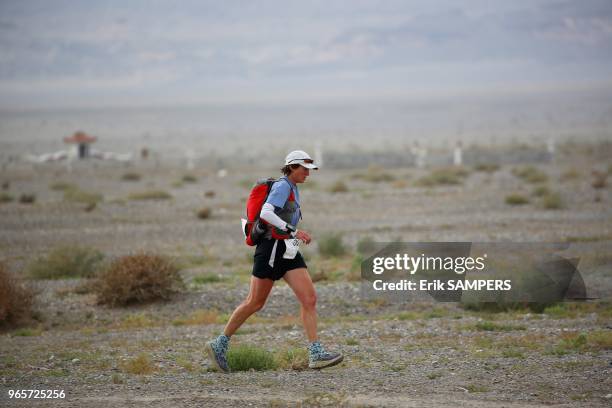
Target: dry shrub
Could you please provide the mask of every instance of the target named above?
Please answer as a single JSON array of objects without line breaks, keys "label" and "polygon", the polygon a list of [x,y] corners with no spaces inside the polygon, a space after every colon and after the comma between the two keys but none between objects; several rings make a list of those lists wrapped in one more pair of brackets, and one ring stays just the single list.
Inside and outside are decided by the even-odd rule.
[{"label": "dry shrub", "polygon": [[334,184],[330,186],[329,191],[333,193],[337,193],[348,192],[349,190],[347,186],[343,181],[339,180],[334,183]]},{"label": "dry shrub", "polygon": [[523,205],[529,203],[529,199],[526,197],[520,194],[516,193],[512,193],[512,194],[507,195],[505,199],[505,202],[510,205]]},{"label": "dry shrub", "polygon": [[204,207],[197,211],[197,217],[200,219],[207,219],[211,216],[212,212],[211,208],[207,207]]},{"label": "dry shrub", "polygon": [[133,200],[159,200],[170,199],[174,197],[170,194],[161,190],[153,190],[149,191],[136,192],[128,195],[128,199]]},{"label": "dry shrub", "polygon": [[601,172],[597,171],[593,171],[592,174],[594,178],[593,179],[591,184],[593,188],[597,189],[601,189],[606,187],[607,185],[607,178],[608,174],[606,173]]},{"label": "dry shrub", "polygon": [[199,309],[194,311],[188,316],[184,318],[177,318],[171,323],[176,326],[189,325],[199,325],[214,324],[219,322],[220,316],[217,310],[209,310]]},{"label": "dry shrub", "polygon": [[512,174],[521,179],[529,183],[533,184],[547,182],[548,178],[547,174],[533,166],[523,166],[525,167],[516,168],[512,170]]},{"label": "dry shrub", "polygon": [[184,287],[178,268],[171,260],[163,256],[144,253],[140,253],[121,257],[112,262],[109,267],[100,273],[97,280],[96,291],[99,303],[117,306],[153,301],[162,299],[167,300],[175,293]]},{"label": "dry shrub", "polygon": [[36,195],[34,194],[27,194],[23,193],[25,194],[21,194],[19,198],[19,202],[23,204],[33,204],[36,200]]},{"label": "dry shrub", "polygon": [[126,373],[140,375],[145,375],[153,373],[157,368],[146,353],[142,353],[137,356],[129,360],[120,363],[119,365],[121,370]]},{"label": "dry shrub", "polygon": [[17,324],[21,321],[31,317],[32,308],[34,297],[34,293],[31,288],[13,276],[9,271],[5,264],[0,263],[0,326]]},{"label": "dry shrub", "polygon": [[122,181],[140,181],[142,177],[141,174],[134,172],[127,172],[122,175],[121,178]]},{"label": "dry shrub", "polygon": [[444,167],[442,168],[434,169],[429,175],[422,177],[416,181],[416,185],[423,187],[432,187],[440,185],[457,185],[462,184],[464,180],[470,173],[465,168],[459,167]]},{"label": "dry shrub", "polygon": [[[211,198],[215,197],[215,191],[211,190],[209,190],[205,192],[204,195],[207,198]],[[250,188],[250,185],[249,186]]]}]

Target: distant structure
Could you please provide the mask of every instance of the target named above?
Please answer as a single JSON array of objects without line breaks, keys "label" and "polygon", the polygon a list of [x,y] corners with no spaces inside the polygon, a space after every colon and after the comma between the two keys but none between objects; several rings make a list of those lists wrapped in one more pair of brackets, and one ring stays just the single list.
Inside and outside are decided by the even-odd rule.
[{"label": "distant structure", "polygon": [[461,166],[463,162],[462,157],[463,157],[462,152],[462,143],[461,141],[457,141],[457,142],[454,149],[453,156],[453,164],[456,166]]},{"label": "distant structure", "polygon": [[417,168],[423,168],[426,166],[427,156],[427,148],[424,146],[420,146],[419,142],[415,140],[411,149],[411,153],[415,156],[415,163]]},{"label": "distant structure", "polygon": [[89,135],[82,131],[77,131],[70,137],[66,137],[62,140],[68,144],[74,144],[74,155],[80,159],[85,159],[90,157],[90,145],[98,140],[97,138]]},{"label": "distant structure", "polygon": [[320,167],[324,166],[323,165],[323,160],[322,145],[320,140],[315,141],[314,154],[314,160],[316,164]]},{"label": "distant structure", "polygon": [[555,154],[555,140],[553,137],[549,137],[547,141],[547,150],[549,157],[550,160],[554,160]]},{"label": "distant structure", "polygon": [[92,143],[96,142],[97,138],[89,135],[82,131],[77,131],[72,136],[63,138],[64,143],[74,145],[74,148],[50,153],[45,153],[40,155],[26,154],[23,158],[28,161],[34,163],[42,163],[55,161],[66,160],[69,172],[72,167],[71,163],[73,159],[84,159],[93,158],[103,160],[113,160],[121,162],[128,162],[132,160],[132,153],[126,153],[122,154],[120,153],[96,151],[90,147]]}]

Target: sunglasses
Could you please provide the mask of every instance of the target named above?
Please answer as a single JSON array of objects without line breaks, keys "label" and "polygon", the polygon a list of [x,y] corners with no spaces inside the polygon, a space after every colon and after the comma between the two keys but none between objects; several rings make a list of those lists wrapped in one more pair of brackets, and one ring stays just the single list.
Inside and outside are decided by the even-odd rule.
[{"label": "sunglasses", "polygon": [[311,164],[315,162],[311,159],[294,159],[290,161],[290,163],[292,162],[299,161],[307,164]]}]

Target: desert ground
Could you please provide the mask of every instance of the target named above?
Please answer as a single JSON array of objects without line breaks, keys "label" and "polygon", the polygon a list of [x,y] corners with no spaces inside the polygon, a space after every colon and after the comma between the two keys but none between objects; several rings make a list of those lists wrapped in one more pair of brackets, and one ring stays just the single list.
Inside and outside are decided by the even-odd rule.
[{"label": "desert ground", "polygon": [[[278,281],[265,307],[250,319],[232,339],[232,347],[252,344],[283,360],[275,369],[232,372],[228,375],[214,372],[203,350],[204,343],[221,332],[228,315],[247,295],[253,249],[245,245],[239,228],[249,190],[256,178],[280,175],[275,163],[221,169],[199,164],[189,171],[184,164],[140,159],[127,163],[86,160],[73,163],[70,172],[64,162],[35,164],[20,162],[4,165],[1,175],[3,201],[0,205],[0,258],[11,272],[24,278],[37,291],[32,318],[0,331],[0,406],[105,407],[247,406],[538,407],[609,407],[612,402],[612,191],[611,143],[560,144],[553,159],[510,163],[466,163],[460,168],[369,165],[361,160],[343,168],[323,167],[300,188],[304,218],[300,226],[313,234],[314,242],[302,249],[317,289],[320,338],[326,346],[344,352],[344,363],[322,371],[304,369],[303,357],[306,341],[299,320],[299,305],[287,284]],[[398,304],[361,298],[359,243],[367,238],[375,241],[570,242],[580,260],[580,269],[591,301],[554,304],[541,312],[525,309],[503,311],[465,310],[460,304],[428,302]],[[32,279],[29,269],[56,248],[91,247],[110,259],[142,251],[166,255],[177,262],[185,287],[169,300],[118,307],[99,305],[95,293],[83,289],[85,279]],[[64,389],[65,399],[9,399],[9,390]],[[319,244],[332,234],[341,237],[345,252],[332,255],[321,253]],[[142,199],[142,193],[167,192],[166,198]],[[210,213],[200,218],[196,213],[206,207]]]}]

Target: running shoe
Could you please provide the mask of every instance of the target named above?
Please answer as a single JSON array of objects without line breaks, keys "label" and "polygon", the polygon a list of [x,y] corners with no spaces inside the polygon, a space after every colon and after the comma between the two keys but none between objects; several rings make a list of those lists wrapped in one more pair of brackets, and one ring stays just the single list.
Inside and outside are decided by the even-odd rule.
[{"label": "running shoe", "polygon": [[309,368],[316,369],[320,369],[333,366],[339,364],[343,359],[343,354],[336,352],[330,352],[325,350],[322,345],[318,342],[313,342],[309,347]]},{"label": "running shoe", "polygon": [[219,371],[224,373],[228,373],[230,372],[226,356],[229,343],[228,337],[221,335],[216,339],[207,343],[205,347],[209,357],[212,362],[214,367]]}]

